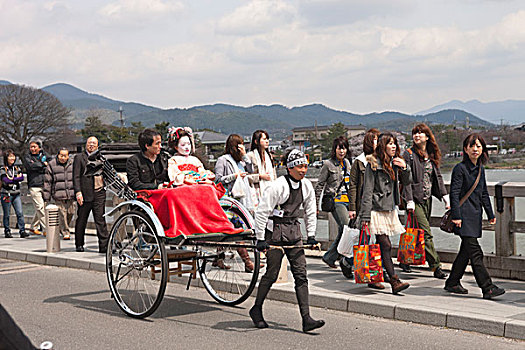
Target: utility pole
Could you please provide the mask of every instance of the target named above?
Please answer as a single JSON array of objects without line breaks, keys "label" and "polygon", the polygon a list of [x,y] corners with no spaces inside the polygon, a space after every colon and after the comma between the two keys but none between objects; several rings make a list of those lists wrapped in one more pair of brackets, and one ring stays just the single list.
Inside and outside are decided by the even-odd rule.
[{"label": "utility pole", "polygon": [[120,123],[122,128],[124,128],[123,112],[123,110],[122,106],[119,106],[119,110],[118,110],[120,117]]}]

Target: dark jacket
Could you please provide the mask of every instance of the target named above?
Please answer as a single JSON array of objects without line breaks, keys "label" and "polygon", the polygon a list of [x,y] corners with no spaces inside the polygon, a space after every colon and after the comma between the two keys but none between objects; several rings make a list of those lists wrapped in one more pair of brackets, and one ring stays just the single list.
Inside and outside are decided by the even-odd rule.
[{"label": "dark jacket", "polygon": [[164,182],[169,182],[167,170],[167,157],[162,151],[156,158],[155,162],[152,162],[141,152],[130,156],[126,162],[126,166],[128,185],[134,190],[155,189]]},{"label": "dark jacket", "polygon": [[40,151],[38,155],[34,155],[30,153],[22,157],[22,162],[26,170],[28,187],[43,187],[46,168],[45,162],[49,160],[49,158],[44,152]]},{"label": "dark jacket", "polygon": [[65,164],[59,163],[56,158],[49,162],[46,171],[43,190],[43,195],[44,201],[48,201],[52,198],[56,200],[62,200],[60,201],[75,199],[75,193],[73,183],[73,161],[69,158]]},{"label": "dark jacket", "polygon": [[20,194],[20,183],[23,181],[24,177],[20,168],[16,166],[9,167],[9,173],[11,180],[8,176],[8,170],[5,165],[0,168],[1,191],[0,192],[3,196],[8,195],[15,196]]},{"label": "dark jacket", "polygon": [[[323,190],[325,194],[332,194],[335,196],[338,189],[340,185],[343,180],[343,177],[340,166],[338,160],[330,159],[325,161],[321,169],[315,189],[316,199],[316,203],[319,203],[320,197]],[[343,159],[346,167],[346,174],[350,173],[350,161],[347,159]]]},{"label": "dark jacket", "polygon": [[[412,154],[407,150],[403,153],[403,157],[409,166],[410,164],[412,175],[412,183],[408,186],[403,186],[402,195],[406,202],[411,201],[421,204],[424,202],[423,197],[424,196],[423,189],[423,184],[424,164],[412,146],[411,150]],[[446,187],[445,187],[442,176],[438,167],[432,162],[431,162],[433,170],[431,179],[432,181],[431,194],[441,200],[447,193]]]},{"label": "dark jacket", "polygon": [[396,174],[396,180],[392,180],[386,171],[384,171],[381,163],[373,154],[366,157],[368,164],[365,171],[363,193],[360,214],[360,221],[370,221],[372,210],[377,211],[390,211],[394,210],[396,205],[399,205],[399,180],[405,187],[411,183],[411,172],[409,163],[405,170],[399,168],[394,165],[394,170]]},{"label": "dark jacket", "polygon": [[75,195],[81,191],[85,203],[86,202],[93,202],[95,197],[94,184],[94,178],[91,176],[85,176],[84,174],[87,162],[88,162],[88,156],[85,151],[75,155],[73,163],[73,182]]},{"label": "dark jacket", "polygon": [[349,202],[349,211],[356,211],[356,213],[359,213],[361,205],[362,194],[363,190],[364,178],[366,167],[362,161],[356,158],[352,164],[350,171]]},{"label": "dark jacket", "polygon": [[492,208],[486,184],[484,167],[481,165],[481,176],[478,184],[473,192],[461,207],[458,205],[460,200],[470,189],[474,183],[479,171],[479,165],[475,165],[468,159],[456,165],[453,170],[451,178],[450,195],[452,220],[462,220],[461,228],[456,227],[454,232],[460,236],[478,238],[482,236],[482,208],[484,208],[489,220],[495,218]]}]

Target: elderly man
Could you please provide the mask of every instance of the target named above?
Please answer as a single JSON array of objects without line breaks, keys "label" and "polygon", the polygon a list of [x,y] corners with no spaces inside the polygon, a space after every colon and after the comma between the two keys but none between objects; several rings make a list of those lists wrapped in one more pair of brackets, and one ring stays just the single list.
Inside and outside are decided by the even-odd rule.
[{"label": "elderly man", "polygon": [[89,156],[98,150],[98,139],[92,136],[87,139],[85,151],[76,155],[73,164],[73,181],[76,199],[78,204],[77,217],[75,228],[75,244],[77,252],[84,252],[84,239],[87,222],[90,212],[93,212],[99,244],[99,253],[105,253],[108,245],[108,231],[104,216],[106,193],[102,176],[91,176],[89,177],[84,175]]},{"label": "elderly man", "polygon": [[45,229],[45,217],[43,193],[44,178],[47,165],[47,157],[41,149],[41,145],[39,141],[31,141],[29,147],[30,153],[23,157],[22,161],[27,173],[27,181],[30,193],[33,203],[35,209],[35,213],[31,225],[31,229],[35,234],[40,235]]}]

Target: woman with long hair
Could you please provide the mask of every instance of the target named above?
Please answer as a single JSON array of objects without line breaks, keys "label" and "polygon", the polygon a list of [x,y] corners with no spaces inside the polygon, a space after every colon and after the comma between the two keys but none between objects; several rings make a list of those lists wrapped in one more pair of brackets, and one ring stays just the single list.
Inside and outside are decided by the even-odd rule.
[{"label": "woman with long hair", "polygon": [[251,151],[246,154],[251,161],[253,168],[253,175],[249,176],[250,183],[255,191],[255,198],[257,202],[259,202],[263,194],[270,184],[270,183],[276,179],[276,173],[273,164],[273,160],[268,150],[270,138],[268,132],[264,130],[256,130],[252,135],[250,150]]},{"label": "woman with long hair", "polygon": [[[486,183],[485,172],[483,165],[488,161],[488,153],[485,141],[479,134],[474,133],[467,136],[463,143],[463,160],[454,167],[451,178],[450,195],[452,221],[456,226],[453,232],[461,237],[460,249],[454,261],[450,275],[445,284],[444,289],[449,292],[459,294],[467,294],[468,290],[462,286],[460,282],[469,261],[473,271],[476,282],[482,291],[484,299],[490,299],[504,294],[505,290],[494,285],[483,262],[483,252],[477,239],[482,236],[482,216],[484,208],[490,224],[494,225],[496,221],[492,208]],[[460,200],[475,186],[474,190],[460,207]]]},{"label": "woman with long hair", "polygon": [[[425,254],[429,267],[433,272],[434,277],[441,279],[448,277],[442,270],[439,256],[435,250],[431,228],[429,223],[431,215],[432,203],[432,196],[444,201],[446,209],[450,209],[449,198],[439,168],[441,160],[441,153],[439,147],[431,130],[426,124],[421,123],[414,126],[412,130],[413,146],[403,152],[403,157],[410,166],[412,174],[412,184],[404,187],[402,195],[406,202],[406,209],[413,212],[420,228],[424,230],[425,248]],[[400,264],[400,267],[406,272],[411,272],[410,265]]]},{"label": "woman with long hair", "polygon": [[382,261],[389,277],[392,288],[392,293],[396,294],[409,287],[409,283],[403,283],[395,273],[391,255],[391,247],[390,236],[403,233],[405,229],[399,219],[396,207],[399,203],[399,181],[404,187],[411,183],[411,172],[410,167],[401,156],[396,136],[389,132],[379,135],[376,148],[374,154],[367,156],[368,163],[365,171],[363,193],[359,218],[360,225],[369,227],[371,234],[375,234],[376,242],[380,245]]},{"label": "woman with long hair", "polygon": [[340,255],[337,250],[337,247],[341,238],[344,227],[349,224],[349,214],[348,210],[349,202],[350,163],[349,158],[349,144],[346,136],[340,136],[333,140],[330,159],[324,162],[315,188],[316,196],[316,202],[318,203],[322,193],[325,195],[332,195],[335,203],[335,209],[331,212],[338,226],[338,232],[337,237],[323,256],[322,261],[332,268],[336,268],[335,262],[340,259]]}]

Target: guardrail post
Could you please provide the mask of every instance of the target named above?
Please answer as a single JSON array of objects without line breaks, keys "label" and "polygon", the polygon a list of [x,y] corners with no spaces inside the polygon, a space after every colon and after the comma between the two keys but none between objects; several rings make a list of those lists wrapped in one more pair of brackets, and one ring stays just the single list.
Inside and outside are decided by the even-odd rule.
[{"label": "guardrail post", "polygon": [[516,254],[515,237],[514,233],[510,231],[511,223],[515,221],[515,197],[503,197],[503,205],[501,214],[497,209],[495,213],[496,218],[495,233],[495,252],[497,256],[509,257]]}]

